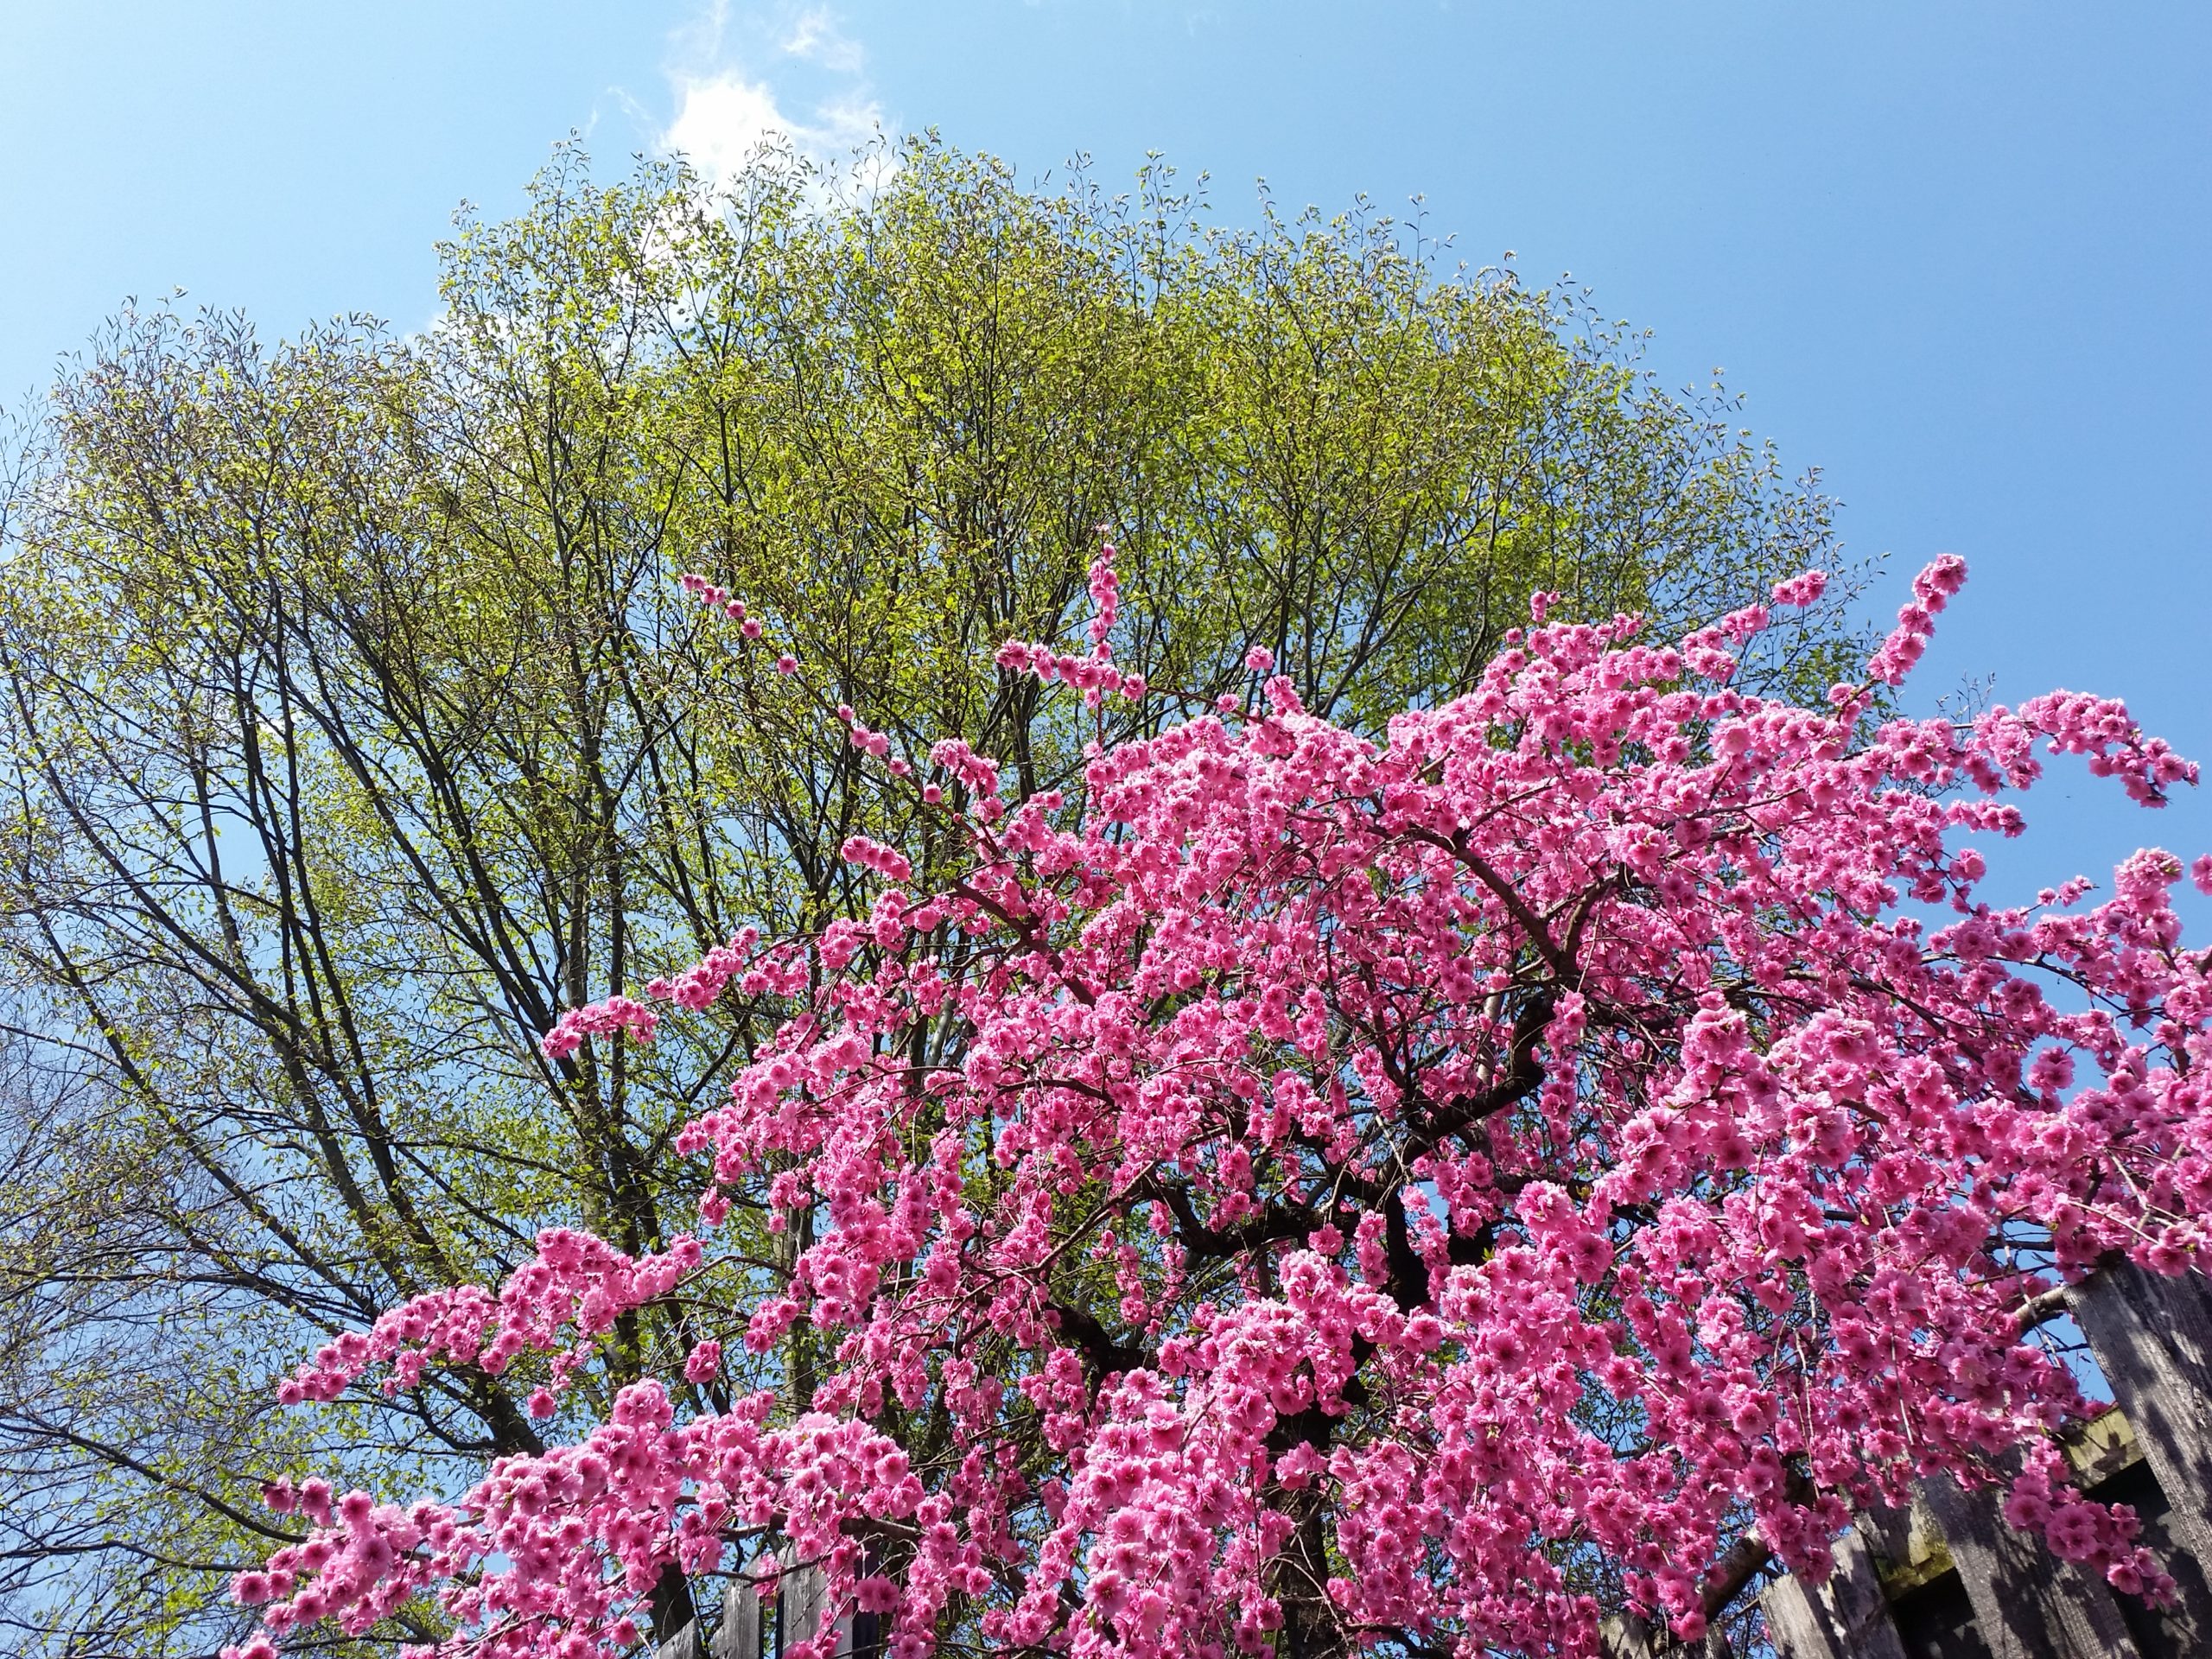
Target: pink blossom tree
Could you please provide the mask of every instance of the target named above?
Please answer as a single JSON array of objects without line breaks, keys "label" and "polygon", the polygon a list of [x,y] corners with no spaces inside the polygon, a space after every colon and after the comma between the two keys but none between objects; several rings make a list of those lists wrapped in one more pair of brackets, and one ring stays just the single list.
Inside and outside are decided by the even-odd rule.
[{"label": "pink blossom tree", "polygon": [[[1949,558],[1927,568],[1866,680],[1808,709],[1731,690],[1737,656],[1769,620],[1756,607],[1674,645],[1642,642],[1635,621],[1531,625],[1463,698],[1400,714],[1377,742],[1311,717],[1255,650],[1253,697],[1091,757],[1080,793],[1011,799],[998,766],[957,742],[906,758],[841,707],[853,744],[966,848],[958,879],[918,892],[906,851],[855,840],[874,906],[804,939],[740,935],[679,979],[569,1014],[543,1041],[555,1055],[746,1003],[782,1014],[776,1033],[682,1137],[702,1166],[702,1236],[642,1259],[561,1230],[505,1285],[421,1297],[302,1365],[288,1398],[418,1387],[437,1370],[537,1368],[549,1418],[626,1309],[693,1297],[703,1338],[564,1444],[500,1461],[457,1499],[401,1506],[315,1483],[270,1494],[306,1535],[236,1585],[266,1624],[245,1659],[323,1618],[360,1631],[414,1598],[441,1599],[457,1654],[594,1656],[633,1651],[658,1582],[818,1565],[831,1608],[876,1613],[887,1652],[1179,1656],[1592,1652],[1604,1584],[1692,1639],[1765,1560],[1817,1575],[1849,1514],[1936,1471],[2005,1486],[2009,1517],[2127,1591],[2167,1587],[2126,1515],[2073,1496],[2052,1438],[2085,1405],[2066,1366],[2023,1338],[2036,1299],[2114,1252],[2160,1274],[2196,1262],[2212,1211],[2212,953],[2181,948],[2172,855],[2136,854],[2100,903],[2077,879],[2016,906],[1985,902],[1975,835],[2015,836],[2044,750],[2078,754],[2146,805],[2197,773],[2109,701],[2060,692],[1956,723],[1878,717],[1875,689],[1904,677],[1965,571]],[[1086,652],[1010,645],[1000,660],[1089,702],[1147,693],[1116,668],[1110,549]],[[746,1299],[747,1265],[716,1243],[733,1206],[753,1206],[793,1241],[788,1293]],[[802,1325],[826,1360],[804,1376],[779,1358]],[[692,578],[693,591],[764,638],[727,594]],[[1778,587],[1777,607],[1817,598],[1817,573]]]}]

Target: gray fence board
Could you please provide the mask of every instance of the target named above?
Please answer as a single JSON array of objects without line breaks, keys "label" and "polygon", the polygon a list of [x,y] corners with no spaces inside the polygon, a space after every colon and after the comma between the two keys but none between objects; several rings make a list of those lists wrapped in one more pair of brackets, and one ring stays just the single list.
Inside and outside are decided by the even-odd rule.
[{"label": "gray fence board", "polygon": [[2100,1271],[2073,1291],[2071,1305],[2169,1503],[2174,1529],[2201,1561],[2212,1561],[2212,1283],[2197,1273],[2168,1278],[2123,1262]]},{"label": "gray fence board", "polygon": [[1946,1476],[1936,1475],[1920,1484],[1920,1492],[1940,1529],[1974,1611],[1976,1627],[1993,1659],[2141,1659],[2118,1605],[2103,1581],[2051,1555],[2040,1541],[2010,1526],[2002,1516],[1999,1497],[1993,1489],[1964,1490]]},{"label": "gray fence board", "polygon": [[1789,1574],[1770,1586],[1763,1598],[1770,1637],[1779,1652],[1796,1659],[1908,1659],[1892,1618],[1873,1556],[1862,1533],[1854,1527],[1836,1543],[1833,1571],[1825,1584],[1813,1586]]}]

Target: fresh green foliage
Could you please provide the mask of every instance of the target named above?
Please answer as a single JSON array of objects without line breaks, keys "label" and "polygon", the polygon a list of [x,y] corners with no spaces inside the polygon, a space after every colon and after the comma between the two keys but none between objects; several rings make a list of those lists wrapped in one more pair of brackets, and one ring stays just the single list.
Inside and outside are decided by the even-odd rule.
[{"label": "fresh green foliage", "polygon": [[[1269,647],[1312,707],[1357,724],[1458,690],[1545,588],[1585,614],[1644,608],[1673,632],[1834,557],[1827,501],[1737,429],[1726,396],[1672,397],[1638,369],[1636,337],[1502,271],[1454,271],[1419,230],[1365,213],[1224,228],[1162,168],[1113,199],[1083,175],[1043,188],[931,138],[903,146],[867,193],[773,155],[721,193],[671,164],[603,187],[564,149],[512,223],[467,223],[443,251],[442,315],[417,337],[347,319],[269,347],[236,317],[126,310],[25,432],[4,502],[0,931],[7,1027],[0,1129],[0,1603],[17,1651],[190,1653],[238,1627],[220,1575],[266,1554],[276,1522],[256,1502],[264,1476],[349,1471],[440,1491],[486,1451],[534,1448],[527,1374],[297,1422],[270,1403],[270,1382],[318,1342],[435,1284],[498,1279],[548,1223],[581,1224],[635,1252],[683,1230],[698,1179],[670,1150],[677,1120],[725,1084],[756,1033],[548,1061],[534,1044],[561,1009],[688,962],[749,921],[777,931],[817,927],[849,902],[836,848],[855,832],[910,840],[822,709],[673,585],[689,569],[728,588],[869,723],[914,750],[953,735],[1014,764],[1026,790],[1065,779],[1084,744],[1250,688],[1245,652]],[[1068,640],[1103,524],[1119,542],[1140,668],[1160,692],[1100,728],[1040,711],[1037,682],[991,665],[1001,639]],[[580,1407],[719,1332],[702,1306],[630,1316]],[[1846,583],[1758,671],[1815,690],[1864,648],[1840,626]],[[741,1224],[728,1274],[771,1286],[794,1243]]]}]

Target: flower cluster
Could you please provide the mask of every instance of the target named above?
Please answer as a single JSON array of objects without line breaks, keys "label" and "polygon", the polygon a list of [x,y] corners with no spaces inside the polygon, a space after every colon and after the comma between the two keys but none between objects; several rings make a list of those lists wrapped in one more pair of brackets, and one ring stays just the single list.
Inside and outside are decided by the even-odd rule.
[{"label": "flower cluster", "polygon": [[1090,707],[1099,708],[1105,695],[1115,694],[1132,702],[1141,700],[1147,689],[1144,675],[1120,671],[1113,665],[1109,633],[1118,615],[1119,577],[1113,566],[1117,550],[1108,542],[1089,568],[1089,591],[1094,605],[1094,616],[1086,627],[1090,648],[1086,655],[1058,653],[1046,645],[1009,640],[1001,645],[994,659],[1001,668],[1033,675],[1048,683],[1059,681],[1082,692]]},{"label": "flower cluster", "polygon": [[760,938],[757,928],[743,928],[725,945],[716,947],[673,980],[656,978],[648,984],[648,997],[657,1001],[673,1001],[681,1007],[695,1012],[707,1008],[717,1000],[731,980],[740,976],[754,959]]},{"label": "flower cluster", "polygon": [[[538,1235],[536,1256],[510,1278],[497,1298],[473,1285],[431,1292],[387,1313],[366,1332],[348,1332],[319,1350],[279,1389],[282,1402],[334,1399],[373,1365],[391,1365],[384,1389],[388,1395],[415,1385],[433,1362],[473,1366],[496,1376],[524,1351],[553,1352],[556,1383],[564,1381],[620,1316],[666,1294],[703,1261],[703,1249],[696,1239],[681,1239],[665,1253],[632,1259],[588,1233],[556,1227]],[[572,1326],[575,1345],[565,1344],[561,1332]]]},{"label": "flower cluster", "polygon": [[[656,978],[648,983],[644,1001],[619,995],[565,1012],[540,1042],[541,1050],[550,1059],[561,1060],[574,1055],[590,1036],[619,1036],[626,1032],[639,1042],[651,1042],[661,1016],[650,1004],[671,1002],[693,1013],[712,1007],[734,981],[746,998],[791,995],[806,982],[808,963],[805,950],[792,941],[764,947],[759,930],[748,925],[673,978]],[[885,848],[882,852],[896,859],[895,852]]]},{"label": "flower cluster", "polygon": [[[619,994],[601,1001],[564,1012],[554,1027],[541,1040],[541,1049],[550,1058],[563,1059],[576,1052],[589,1036],[616,1036],[626,1031],[640,1041],[650,1041],[655,1032],[659,1016],[642,1001]],[[696,969],[686,978],[696,976]]]},{"label": "flower cluster", "polygon": [[841,847],[841,855],[845,861],[872,870],[895,883],[903,883],[911,878],[912,872],[912,861],[896,849],[865,836],[855,836],[846,839]]},{"label": "flower cluster", "polygon": [[741,636],[747,640],[759,639],[764,627],[759,619],[748,616],[747,606],[722,588],[709,582],[704,576],[693,573],[686,573],[679,578],[679,586],[705,607],[721,611],[731,620],[739,624]]},{"label": "flower cluster", "polygon": [[1931,563],[1916,575],[1913,583],[1913,600],[1897,611],[1897,623],[1867,666],[1873,677],[1892,686],[1900,684],[1922,656],[1934,632],[1935,618],[1965,583],[1966,563],[1956,555],[1946,555]]},{"label": "flower cluster", "polygon": [[[1281,677],[1248,718],[1202,717],[1090,755],[1079,792],[1009,799],[999,766],[957,741],[932,749],[931,825],[964,838],[958,879],[769,948],[748,934],[653,995],[701,1010],[728,992],[780,999],[786,1018],[677,1142],[711,1164],[710,1225],[742,1203],[790,1241],[789,1268],[712,1340],[742,1344],[745,1383],[716,1344],[692,1348],[683,1373],[737,1385],[721,1410],[638,1382],[577,1443],[504,1459],[449,1505],[296,1497],[308,1535],[238,1586],[279,1635],[321,1616],[360,1630],[411,1594],[442,1598],[459,1655],[624,1653],[664,1575],[819,1564],[832,1610],[876,1611],[896,1659],[960,1648],[1096,1659],[1196,1659],[1368,1646],[1590,1655],[1606,1582],[1692,1640],[1726,1595],[1747,1535],[1789,1567],[1818,1574],[1850,1513],[1932,1473],[2006,1487],[2011,1517],[2129,1591],[2170,1587],[2125,1516],[2067,1489],[2051,1440],[2085,1406],[2067,1369],[2022,1337],[2022,1313],[2056,1283],[2116,1255],[2171,1274],[2202,1260],[2212,1211],[2212,953],[2182,946],[2172,855],[2137,854],[2097,902],[2078,880],[2016,905],[1986,899],[1977,836],[2016,834],[2045,753],[2074,753],[2151,805],[2197,774],[2110,702],[2060,693],[1956,723],[1870,717],[1866,685],[1808,709],[1733,688],[1735,657],[1770,620],[1758,605],[1676,645],[1646,642],[1635,619],[1558,623],[1541,607],[1464,697],[1396,715],[1380,742],[1306,714]],[[698,1264],[696,1244],[639,1261],[562,1232],[499,1291],[440,1292],[327,1349],[287,1389],[324,1399],[383,1363],[390,1387],[541,1351],[569,1377],[616,1318]],[[1903,677],[1964,573],[1952,560],[1923,571],[1869,683]],[[565,1016],[546,1047],[652,1030],[651,1011],[620,998]],[[904,885],[906,855],[856,836],[845,857]],[[1812,575],[1777,587],[1777,607],[1818,600]],[[1115,589],[1103,556],[1092,588],[1109,626]],[[804,1388],[777,1359],[804,1335]]]}]

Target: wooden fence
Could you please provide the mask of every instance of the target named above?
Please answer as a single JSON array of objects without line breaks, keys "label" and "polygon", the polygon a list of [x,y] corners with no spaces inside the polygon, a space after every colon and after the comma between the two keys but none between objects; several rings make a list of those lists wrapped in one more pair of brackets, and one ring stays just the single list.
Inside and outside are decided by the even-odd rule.
[{"label": "wooden fence", "polygon": [[[779,1659],[788,1647],[817,1636],[825,1611],[823,1575],[818,1567],[799,1566],[783,1573],[778,1595],[765,1602],[742,1578],[728,1584],[710,1635],[696,1621],[659,1645],[655,1659]],[[873,1654],[880,1649],[874,1615],[859,1614],[839,1620],[836,1651],[842,1659]]]},{"label": "wooden fence", "polygon": [[[2165,1279],[2123,1264],[2100,1273],[2069,1293],[2064,1307],[2082,1326],[2116,1399],[2068,1448],[2077,1484],[2092,1498],[2131,1503],[2143,1521],[2142,1540],[2159,1554],[2179,1587],[2175,1605],[2160,1610],[2059,1559],[2002,1520],[2000,1492],[1963,1490],[1946,1478],[1922,1482],[1910,1510],[1865,1516],[1837,1544],[1832,1576],[1817,1586],[1786,1576],[1768,1586],[1762,1600],[1769,1640],[1779,1659],[2212,1659],[2212,1281],[2196,1274]],[[695,1624],[660,1646],[658,1659],[778,1659],[789,1645],[817,1634],[824,1613],[820,1573],[804,1567],[785,1573],[780,1596],[764,1605],[743,1582],[732,1586],[710,1637]],[[1604,1633],[1607,1659],[1728,1659],[1719,1636],[1689,1650],[1633,1621],[1614,1619]],[[837,1654],[859,1659],[880,1649],[872,1615],[841,1619]]]},{"label": "wooden fence", "polygon": [[[1820,1586],[1783,1577],[1763,1595],[1768,1638],[1779,1659],[2203,1659],[2212,1649],[2212,1281],[2196,1274],[2169,1279],[2123,1264],[2093,1275],[2051,1311],[2074,1314],[2113,1389],[2115,1403],[2067,1447],[2077,1485],[2092,1498],[2132,1504],[2143,1522],[2142,1540],[2158,1554],[2178,1586],[2175,1606],[2161,1611],[2063,1560],[2003,1521],[2000,1491],[1962,1489],[1944,1477],[1921,1482],[1910,1511],[1864,1516],[1837,1545],[1833,1574]],[[1610,1659],[1655,1659],[1685,1650],[1618,1619],[1606,1631]],[[1708,1659],[1726,1654],[1716,1642],[1701,1649]]]}]

